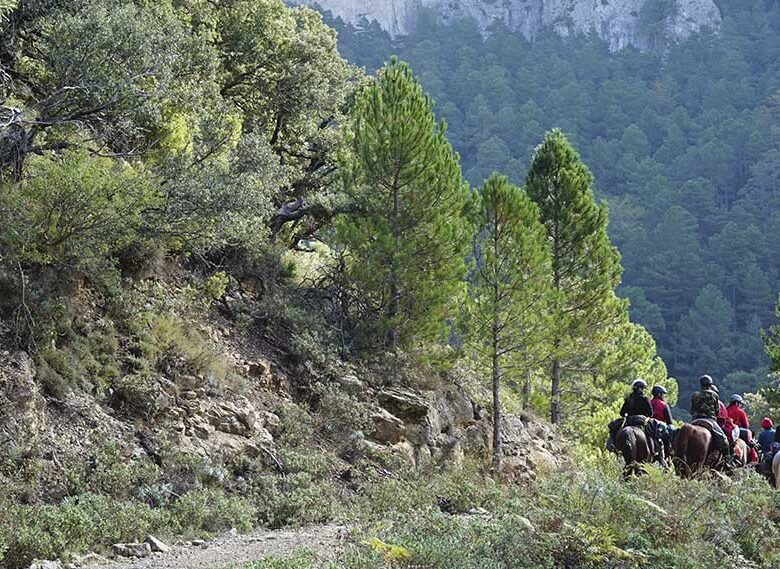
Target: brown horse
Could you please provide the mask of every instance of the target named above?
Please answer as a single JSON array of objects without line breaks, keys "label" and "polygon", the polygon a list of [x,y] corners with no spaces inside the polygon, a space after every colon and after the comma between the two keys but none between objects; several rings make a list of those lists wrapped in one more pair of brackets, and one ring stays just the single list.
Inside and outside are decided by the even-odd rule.
[{"label": "brown horse", "polygon": [[738,439],[735,441],[734,452],[734,466],[739,468],[744,467],[748,465],[750,461],[750,452],[747,443],[742,439]]},{"label": "brown horse", "polygon": [[690,424],[686,424],[676,432],[672,442],[673,452],[673,462],[677,473],[685,478],[690,478],[704,467],[708,460],[713,447],[712,435],[707,428]]},{"label": "brown horse", "polygon": [[648,438],[643,428],[638,426],[626,426],[619,430],[615,437],[615,448],[623,457],[626,464],[624,474],[626,476],[633,474],[639,475],[643,472],[640,464],[650,462],[653,456],[652,443]]}]

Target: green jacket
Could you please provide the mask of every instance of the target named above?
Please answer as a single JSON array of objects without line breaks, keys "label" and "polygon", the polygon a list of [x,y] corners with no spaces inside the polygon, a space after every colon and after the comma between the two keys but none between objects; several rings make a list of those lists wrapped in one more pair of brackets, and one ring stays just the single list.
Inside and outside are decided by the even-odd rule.
[{"label": "green jacket", "polygon": [[701,390],[693,393],[691,397],[691,401],[690,412],[693,417],[705,417],[716,418],[719,411],[718,397],[714,392],[707,390]]}]

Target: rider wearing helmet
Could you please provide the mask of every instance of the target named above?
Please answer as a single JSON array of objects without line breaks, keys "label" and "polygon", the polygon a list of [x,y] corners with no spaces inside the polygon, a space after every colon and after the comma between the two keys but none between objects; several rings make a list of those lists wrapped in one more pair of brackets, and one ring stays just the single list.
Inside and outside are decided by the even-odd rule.
[{"label": "rider wearing helmet", "polygon": [[758,461],[758,455],[755,449],[756,444],[754,443],[752,433],[750,430],[749,420],[747,415],[743,408],[744,401],[741,395],[737,394],[733,394],[730,399],[730,403],[727,407],[727,415],[739,429],[740,437],[747,443],[749,450],[751,463]]},{"label": "rider wearing helmet", "polygon": [[632,391],[625,399],[619,414],[624,417],[629,416],[641,415],[647,417],[652,417],[653,411],[650,401],[644,392],[647,386],[646,382],[642,378],[634,380],[631,385]]},{"label": "rider wearing helmet", "polygon": [[738,427],[742,429],[749,429],[750,427],[748,417],[742,407],[744,401],[741,395],[737,394],[733,394],[731,397],[730,402],[727,408],[727,414]]},{"label": "rider wearing helmet", "polygon": [[653,412],[652,417],[669,425],[672,425],[672,417],[669,405],[664,400],[668,392],[662,385],[655,385],[652,390],[653,399],[650,401]]},{"label": "rider wearing helmet", "polygon": [[699,420],[706,423],[713,436],[713,442],[724,457],[727,467],[731,467],[733,463],[729,441],[717,419],[721,417],[727,418],[727,414],[721,411],[722,403],[718,400],[717,389],[711,376],[704,375],[699,378],[700,389],[692,394],[690,411],[694,421]]}]

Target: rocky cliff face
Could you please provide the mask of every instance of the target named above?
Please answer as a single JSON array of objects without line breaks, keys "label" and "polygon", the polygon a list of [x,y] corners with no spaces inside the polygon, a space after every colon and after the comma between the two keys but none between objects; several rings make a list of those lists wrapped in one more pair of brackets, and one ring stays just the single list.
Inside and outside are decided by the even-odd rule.
[{"label": "rocky cliff face", "polygon": [[[435,9],[444,21],[473,16],[483,31],[497,19],[513,29],[518,30],[529,39],[533,39],[542,29],[549,28],[562,35],[596,32],[614,51],[630,45],[643,49],[653,49],[658,43],[662,35],[672,39],[681,39],[703,28],[717,28],[722,20],[715,0],[672,0],[668,4],[655,0],[296,0],[298,4],[318,5],[349,21],[355,22],[364,17],[378,22],[392,35],[405,34],[412,30],[421,7]],[[665,14],[659,25],[654,19]]]}]

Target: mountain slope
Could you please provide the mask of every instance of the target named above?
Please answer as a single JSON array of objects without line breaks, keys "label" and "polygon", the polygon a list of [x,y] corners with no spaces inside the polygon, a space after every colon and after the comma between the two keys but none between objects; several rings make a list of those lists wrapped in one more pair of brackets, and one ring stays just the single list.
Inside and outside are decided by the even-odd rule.
[{"label": "mountain slope", "polygon": [[485,31],[497,20],[513,30],[518,30],[528,39],[535,38],[544,28],[550,28],[562,35],[594,33],[609,43],[611,49],[616,50],[630,45],[643,49],[655,48],[660,38],[682,39],[703,28],[717,28],[722,20],[717,5],[711,0],[505,0],[498,1],[462,0],[454,2],[441,0],[303,0],[300,4],[317,5],[350,22],[357,23],[363,18],[376,21],[393,36],[406,34],[413,30],[420,15],[420,8],[429,8],[444,22],[470,17],[476,20],[481,30]]}]

